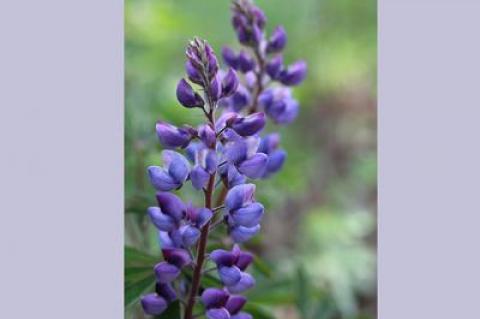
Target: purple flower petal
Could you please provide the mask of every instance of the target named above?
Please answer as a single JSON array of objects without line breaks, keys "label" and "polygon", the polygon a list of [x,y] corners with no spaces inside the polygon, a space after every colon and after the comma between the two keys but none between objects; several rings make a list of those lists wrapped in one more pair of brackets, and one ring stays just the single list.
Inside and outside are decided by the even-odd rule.
[{"label": "purple flower petal", "polygon": [[253,319],[253,316],[251,314],[244,312],[240,312],[230,317],[230,319]]},{"label": "purple flower petal", "polygon": [[278,172],[282,168],[286,158],[287,154],[284,150],[276,150],[270,154],[269,157],[266,170],[267,175],[269,175]]},{"label": "purple flower petal", "polygon": [[238,164],[245,160],[247,157],[248,150],[248,146],[245,140],[241,139],[236,141],[228,142],[225,146],[224,153],[225,159],[231,163]]},{"label": "purple flower petal", "polygon": [[225,63],[231,67],[235,69],[236,69],[238,64],[237,57],[236,53],[229,47],[225,46],[222,50],[222,56]]},{"label": "purple flower petal", "polygon": [[180,272],[180,268],[174,265],[167,262],[159,262],[154,268],[155,273],[157,282],[160,283],[168,283],[174,280],[179,276]]},{"label": "purple flower petal", "polygon": [[232,127],[239,135],[244,136],[251,136],[256,134],[262,130],[266,124],[265,115],[263,112],[258,112],[243,118],[238,118],[233,122]]},{"label": "purple flower petal", "polygon": [[187,265],[191,264],[192,260],[190,255],[189,252],[184,249],[174,248],[169,248],[167,249],[162,249],[162,253],[166,261],[170,264],[174,265],[179,268],[183,268]]},{"label": "purple flower petal", "polygon": [[234,241],[234,242],[239,243],[241,243],[247,241],[251,238],[257,234],[260,229],[260,225],[255,225],[257,226],[251,227],[237,226],[231,229],[230,235]]},{"label": "purple flower petal", "polygon": [[225,201],[225,205],[228,210],[234,210],[243,207],[243,206],[252,202],[256,187],[254,184],[242,184],[232,187],[228,192]]},{"label": "purple flower petal", "polygon": [[237,258],[233,253],[225,250],[219,249],[212,251],[209,256],[209,257],[218,267],[223,266],[232,266],[236,262]]},{"label": "purple flower petal", "polygon": [[264,212],[264,208],[262,204],[256,202],[246,206],[238,209],[231,212],[231,216],[235,224],[240,226],[251,227],[255,226],[260,223]]},{"label": "purple flower petal", "polygon": [[300,84],[304,79],[306,75],[307,71],[307,66],[305,62],[306,61],[297,61],[286,69],[281,72],[279,76],[279,81],[283,84],[289,86],[295,86]]},{"label": "purple flower petal", "polygon": [[235,71],[231,68],[230,68],[224,78],[222,82],[222,96],[225,97],[230,96],[235,93],[237,89],[239,84],[239,80],[237,75]]},{"label": "purple flower petal", "polygon": [[189,108],[196,107],[201,107],[204,105],[204,101],[198,93],[194,92],[193,88],[190,85],[185,79],[181,79],[178,84],[177,86],[176,93],[178,101],[184,106]]},{"label": "purple flower petal", "polygon": [[158,315],[164,312],[167,308],[167,302],[163,297],[159,296],[155,293],[153,293],[142,297],[141,300],[141,304],[143,309],[146,314],[153,315]]},{"label": "purple flower petal", "polygon": [[220,278],[222,282],[225,286],[231,286],[236,284],[240,281],[241,277],[241,272],[239,268],[235,266],[231,266],[229,267],[225,266],[218,268],[218,273]]},{"label": "purple flower petal", "polygon": [[177,295],[171,284],[165,283],[167,284],[157,283],[155,289],[158,295],[163,297],[168,303],[172,302],[177,299]]},{"label": "purple flower petal", "polygon": [[274,57],[267,63],[266,70],[267,74],[273,79],[277,79],[277,78],[281,71],[283,67],[283,59],[282,55],[278,55]]},{"label": "purple flower petal", "polygon": [[198,165],[196,165],[192,170],[190,173],[190,177],[192,184],[192,185],[195,189],[199,190],[206,186],[207,183],[209,179],[210,175],[205,169]]},{"label": "purple flower petal", "polygon": [[287,42],[287,35],[283,26],[277,26],[273,32],[268,42],[266,50],[269,53],[278,52],[282,50],[285,46]]},{"label": "purple flower petal", "polygon": [[167,148],[185,147],[188,143],[192,137],[191,133],[187,130],[182,128],[178,128],[168,123],[164,122],[158,122],[156,125],[156,132],[159,139],[162,145]]},{"label": "purple flower petal", "polygon": [[149,178],[152,185],[156,189],[160,191],[168,191],[176,189],[182,185],[178,182],[172,177],[171,177],[165,169],[157,166],[149,166],[148,169]]},{"label": "purple flower petal", "polygon": [[227,287],[228,291],[235,294],[243,292],[255,286],[255,280],[250,274],[246,273],[242,273],[240,281],[236,284],[232,286]]},{"label": "purple flower petal", "polygon": [[216,140],[216,134],[214,130],[212,129],[210,125],[205,124],[205,125],[200,126],[198,133],[200,138],[205,145],[207,147],[212,148]]},{"label": "purple flower petal", "polygon": [[186,206],[179,197],[171,193],[165,192],[157,192],[156,197],[160,208],[162,212],[174,218],[177,222],[181,220],[185,215],[186,210]]},{"label": "purple flower petal", "polygon": [[229,297],[229,295],[225,290],[216,288],[209,288],[205,289],[201,296],[202,303],[204,304],[207,309],[214,308],[220,308],[224,306],[227,301]]},{"label": "purple flower petal", "polygon": [[206,311],[206,315],[207,319],[230,319],[230,315],[228,311],[224,308],[214,308]]},{"label": "purple flower petal", "polygon": [[239,295],[231,295],[228,300],[225,306],[225,307],[229,312],[232,316],[238,313],[246,303],[247,299],[246,297]]},{"label": "purple flower petal", "polygon": [[168,174],[172,177],[174,181],[181,185],[185,182],[188,176],[190,168],[188,161],[182,154],[169,150],[163,150],[162,153],[163,162],[164,162],[168,170]]},{"label": "purple flower petal", "polygon": [[163,213],[159,207],[149,207],[147,211],[148,214],[153,224],[160,230],[166,232],[168,232],[172,230],[176,227],[175,220],[171,217],[170,216]]},{"label": "purple flower petal", "polygon": [[264,175],[267,165],[268,160],[268,156],[262,153],[258,153],[249,159],[241,163],[238,168],[239,172],[245,175],[250,178],[254,179],[262,177]]},{"label": "purple flower petal", "polygon": [[183,244],[185,247],[189,247],[195,244],[198,240],[200,236],[200,231],[198,228],[188,225],[184,225],[179,228],[179,232],[180,232]]}]

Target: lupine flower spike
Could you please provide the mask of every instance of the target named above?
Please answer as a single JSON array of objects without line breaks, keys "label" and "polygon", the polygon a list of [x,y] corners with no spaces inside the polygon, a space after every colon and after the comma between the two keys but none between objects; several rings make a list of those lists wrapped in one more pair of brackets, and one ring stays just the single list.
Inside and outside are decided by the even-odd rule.
[{"label": "lupine flower spike", "polygon": [[[294,99],[290,87],[299,85],[306,76],[306,62],[298,61],[285,65],[282,53],[287,43],[287,35],[284,26],[277,26],[269,36],[265,30],[267,21],[265,14],[249,0],[234,0],[232,4],[232,25],[242,49],[236,51],[226,45],[221,52],[225,66],[222,70],[213,48],[205,41],[195,37],[186,48],[185,76],[177,83],[176,95],[179,103],[193,112],[203,112],[206,121],[195,128],[188,125],[177,126],[160,120],[156,125],[156,133],[163,148],[158,163],[147,168],[150,181],[156,192],[157,206],[149,207],[146,214],[157,231],[163,259],[154,266],[156,282],[155,291],[142,297],[141,304],[146,314],[159,316],[177,299],[182,300],[184,319],[194,319],[193,310],[199,299],[203,305],[207,319],[253,319],[252,315],[242,310],[247,300],[242,294],[255,286],[255,278],[247,271],[255,256],[239,247],[260,233],[265,207],[255,199],[255,180],[271,177],[282,169],[288,155],[280,146],[280,135],[276,133],[262,134],[268,121],[281,125],[289,124],[296,118],[300,104]],[[215,264],[216,274],[223,288],[202,287],[201,280],[207,262]],[[209,251],[206,247],[210,232],[223,230],[231,246]],[[204,194],[202,203],[192,203],[180,197],[180,190],[188,186]]]}]

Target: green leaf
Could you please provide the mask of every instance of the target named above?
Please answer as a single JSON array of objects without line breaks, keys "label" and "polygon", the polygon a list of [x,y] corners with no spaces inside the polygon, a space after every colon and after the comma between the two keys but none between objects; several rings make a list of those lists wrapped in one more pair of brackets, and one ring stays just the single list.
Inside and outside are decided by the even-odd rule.
[{"label": "green leaf", "polygon": [[147,267],[151,266],[151,267],[159,261],[159,257],[152,256],[132,247],[125,246],[124,249],[125,263],[125,267],[132,267],[137,266],[142,267]]},{"label": "green leaf", "polygon": [[153,267],[158,261],[158,258],[147,254],[131,247],[125,247],[125,268],[124,273],[125,289],[124,293],[125,301],[124,300],[125,308],[137,302],[140,297],[148,291],[153,289],[155,282]]},{"label": "green leaf", "polygon": [[141,280],[132,282],[125,285],[125,299],[124,304],[126,308],[138,301],[140,297],[148,291],[153,289],[155,282],[155,277],[153,271],[152,271],[150,276]]},{"label": "green leaf", "polygon": [[181,313],[180,309],[180,305],[179,301],[175,301],[169,305],[166,311],[160,315],[156,316],[155,315],[155,319],[180,319]]}]

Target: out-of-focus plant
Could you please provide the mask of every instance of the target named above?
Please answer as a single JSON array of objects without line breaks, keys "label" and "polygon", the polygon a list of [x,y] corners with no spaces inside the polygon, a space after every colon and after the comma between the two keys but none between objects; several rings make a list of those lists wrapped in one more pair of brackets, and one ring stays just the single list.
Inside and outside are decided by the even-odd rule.
[{"label": "out-of-focus plant", "polygon": [[[267,178],[280,171],[286,158],[286,152],[279,148],[280,135],[276,133],[260,136],[268,118],[280,125],[289,124],[297,117],[299,106],[288,87],[299,85],[306,77],[306,64],[303,60],[284,67],[281,51],[286,47],[287,37],[283,26],[277,26],[269,38],[265,34],[266,18],[262,10],[248,0],[235,0],[232,4],[232,23],[239,41],[245,48],[237,54],[226,46],[221,53],[229,70],[221,71],[214,50],[206,41],[195,38],[187,47],[185,68],[188,80],[182,79],[177,83],[176,96],[181,105],[193,111],[201,110],[206,121],[197,128],[187,125],[178,127],[161,120],[156,124],[156,132],[162,146],[163,166],[148,166],[149,179],[156,191],[157,206],[148,207],[148,216],[158,230],[158,236],[164,260],[154,266],[155,292],[142,296],[141,304],[145,313],[151,315],[167,314],[172,318],[190,319],[204,315],[209,319],[247,319],[259,316],[255,308],[245,307],[246,297],[240,295],[255,285],[255,278],[244,270],[254,261],[254,255],[241,250],[239,245],[249,240],[259,232],[264,206],[255,200],[255,185],[246,181]],[[203,203],[198,206],[186,202],[172,192],[181,189],[188,181],[195,190],[203,192]],[[130,277],[145,276],[145,264],[150,258],[134,251],[128,252],[139,257],[141,266],[128,268]],[[129,287],[130,291],[142,293],[153,278],[147,276],[134,287]],[[217,244],[217,249],[209,250],[207,244]],[[226,236],[219,235],[218,230],[226,230]],[[185,155],[173,150],[184,149]]]}]

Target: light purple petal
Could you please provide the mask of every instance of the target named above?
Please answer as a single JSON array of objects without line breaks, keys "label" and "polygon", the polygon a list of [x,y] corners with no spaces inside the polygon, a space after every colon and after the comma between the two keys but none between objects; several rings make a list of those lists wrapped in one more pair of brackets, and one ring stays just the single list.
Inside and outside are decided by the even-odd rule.
[{"label": "light purple petal", "polygon": [[259,178],[263,176],[267,167],[268,157],[266,154],[261,153],[257,153],[252,157],[247,160],[242,162],[238,167],[239,172],[245,175],[250,178],[254,179]]},{"label": "light purple petal", "polygon": [[167,262],[159,262],[154,268],[155,273],[157,282],[160,283],[168,283],[174,280],[178,277],[180,273],[180,269],[176,266]]},{"label": "light purple petal", "polygon": [[150,218],[153,224],[160,230],[166,232],[173,230],[176,225],[175,224],[175,220],[171,217],[163,213],[159,207],[149,207],[147,211]]},{"label": "light purple petal", "polygon": [[241,293],[255,286],[255,280],[250,274],[246,273],[242,273],[240,281],[236,284],[232,286],[227,287],[228,291],[231,293],[238,294],[236,293]]},{"label": "light purple petal", "polygon": [[236,284],[240,281],[241,277],[241,272],[239,268],[235,266],[228,267],[224,266],[218,269],[218,273],[220,278],[222,282],[225,286],[231,286]]},{"label": "light purple petal", "polygon": [[148,166],[148,172],[150,181],[154,188],[160,191],[170,191],[177,188],[182,185],[176,181],[169,175],[165,169],[157,166]]},{"label": "light purple petal", "polygon": [[242,184],[232,187],[228,192],[225,201],[225,206],[230,210],[234,210],[243,207],[243,206],[252,202],[256,187],[254,184]]},{"label": "light purple petal", "polygon": [[198,165],[194,167],[190,173],[190,177],[192,184],[192,185],[195,189],[199,190],[206,186],[207,183],[209,179],[210,175],[205,169]]},{"label": "light purple petal", "polygon": [[225,290],[216,288],[209,288],[205,289],[201,296],[202,303],[204,304],[207,309],[212,308],[220,308],[224,306],[227,301],[229,297],[229,295]]},{"label": "light purple petal", "polygon": [[240,208],[231,212],[231,216],[236,226],[237,225],[248,227],[252,227],[260,223],[264,212],[264,208],[262,204],[256,202],[241,208]]},{"label": "light purple petal", "polygon": [[207,310],[206,315],[207,319],[230,319],[230,315],[228,311],[224,308],[215,308]]},{"label": "light purple petal", "polygon": [[234,242],[239,243],[241,243],[247,241],[251,238],[257,234],[260,229],[260,225],[256,225],[256,226],[248,228],[243,226],[237,226],[231,229],[230,235],[234,241]]},{"label": "light purple petal", "polygon": [[164,298],[154,293],[141,297],[141,304],[143,309],[146,314],[153,315],[158,315],[164,312],[167,308],[168,307],[167,302]]}]

